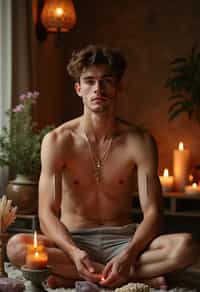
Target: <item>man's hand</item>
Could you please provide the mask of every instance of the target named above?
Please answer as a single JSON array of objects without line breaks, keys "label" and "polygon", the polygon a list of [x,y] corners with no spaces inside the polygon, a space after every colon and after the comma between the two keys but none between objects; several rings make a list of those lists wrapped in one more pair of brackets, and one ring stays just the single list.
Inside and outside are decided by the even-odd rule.
[{"label": "man's hand", "polygon": [[105,286],[111,288],[115,288],[120,286],[128,282],[130,275],[130,271],[134,264],[134,260],[133,257],[130,252],[126,251],[123,251],[123,252],[119,254],[110,260],[106,265],[104,269],[102,274],[103,280],[101,278],[100,285]]},{"label": "man's hand", "polygon": [[94,282],[99,282],[101,276],[99,276],[101,275],[96,273],[99,271],[96,271],[94,263],[91,261],[88,255],[85,251],[78,249],[77,248],[73,255],[73,260],[80,277],[88,281]]}]

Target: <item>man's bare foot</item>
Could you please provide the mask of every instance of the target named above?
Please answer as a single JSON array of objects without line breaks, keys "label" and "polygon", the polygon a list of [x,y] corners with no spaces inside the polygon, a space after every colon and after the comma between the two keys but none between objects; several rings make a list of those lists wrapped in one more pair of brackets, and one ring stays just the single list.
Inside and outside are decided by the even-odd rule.
[{"label": "man's bare foot", "polygon": [[156,277],[151,279],[146,279],[141,282],[143,282],[147,284],[152,288],[154,288],[167,289],[167,285],[165,277],[161,276],[158,276],[160,277]]},{"label": "man's bare foot", "polygon": [[49,288],[53,289],[58,288],[74,288],[75,286],[75,280],[69,280],[59,276],[55,275],[50,275],[47,280],[47,284]]}]

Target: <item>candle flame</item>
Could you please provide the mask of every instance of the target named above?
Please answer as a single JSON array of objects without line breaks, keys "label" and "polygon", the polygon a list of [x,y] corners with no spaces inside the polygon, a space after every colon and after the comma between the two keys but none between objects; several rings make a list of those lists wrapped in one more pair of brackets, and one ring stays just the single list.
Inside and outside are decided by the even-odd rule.
[{"label": "candle flame", "polygon": [[193,188],[197,188],[197,183],[193,183],[192,186]]},{"label": "candle flame", "polygon": [[39,256],[39,252],[35,252],[34,254],[36,258],[37,257]]},{"label": "candle flame", "polygon": [[179,151],[183,151],[184,150],[184,146],[183,142],[180,142],[178,147]]},{"label": "candle flame", "polygon": [[101,281],[105,281],[105,279],[102,275],[101,280]]},{"label": "candle flame", "polygon": [[35,230],[34,235],[34,247],[36,250],[37,246],[37,232]]},{"label": "candle flame", "polygon": [[57,16],[61,16],[65,13],[64,12],[63,8],[59,7],[57,8],[56,8],[55,12]]},{"label": "candle flame", "polygon": [[168,177],[169,176],[169,172],[167,168],[165,168],[163,174],[164,177]]},{"label": "candle flame", "polygon": [[189,182],[191,182],[192,183],[194,179],[194,177],[191,173],[189,176]]}]

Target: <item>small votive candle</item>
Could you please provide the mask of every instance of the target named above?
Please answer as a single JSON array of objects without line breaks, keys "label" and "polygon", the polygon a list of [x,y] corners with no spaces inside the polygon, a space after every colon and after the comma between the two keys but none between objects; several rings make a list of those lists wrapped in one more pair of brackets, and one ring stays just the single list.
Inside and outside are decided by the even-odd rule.
[{"label": "small votive candle", "polygon": [[189,185],[185,186],[185,193],[189,195],[200,195],[200,186],[196,183],[195,182],[191,185]]},{"label": "small votive candle", "polygon": [[34,236],[34,243],[32,246],[31,244],[27,245],[26,264],[27,267],[31,269],[42,269],[46,268],[48,261],[48,256],[44,246],[42,245],[38,245],[37,242],[37,234],[35,231]]},{"label": "small votive candle", "polygon": [[167,168],[165,168],[163,172],[163,176],[160,176],[160,180],[163,191],[164,192],[168,192],[172,191],[173,187],[174,180],[173,176],[169,176],[169,172]]}]

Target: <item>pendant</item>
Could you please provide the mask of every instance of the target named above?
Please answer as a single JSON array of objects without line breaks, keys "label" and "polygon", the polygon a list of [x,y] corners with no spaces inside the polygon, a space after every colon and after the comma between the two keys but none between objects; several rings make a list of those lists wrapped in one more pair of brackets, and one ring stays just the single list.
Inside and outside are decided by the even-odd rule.
[{"label": "pendant", "polygon": [[96,162],[96,174],[95,175],[97,183],[100,183],[101,179],[101,162],[102,161],[98,160]]},{"label": "pendant", "polygon": [[96,161],[96,166],[99,171],[101,168],[101,161],[99,160]]}]

